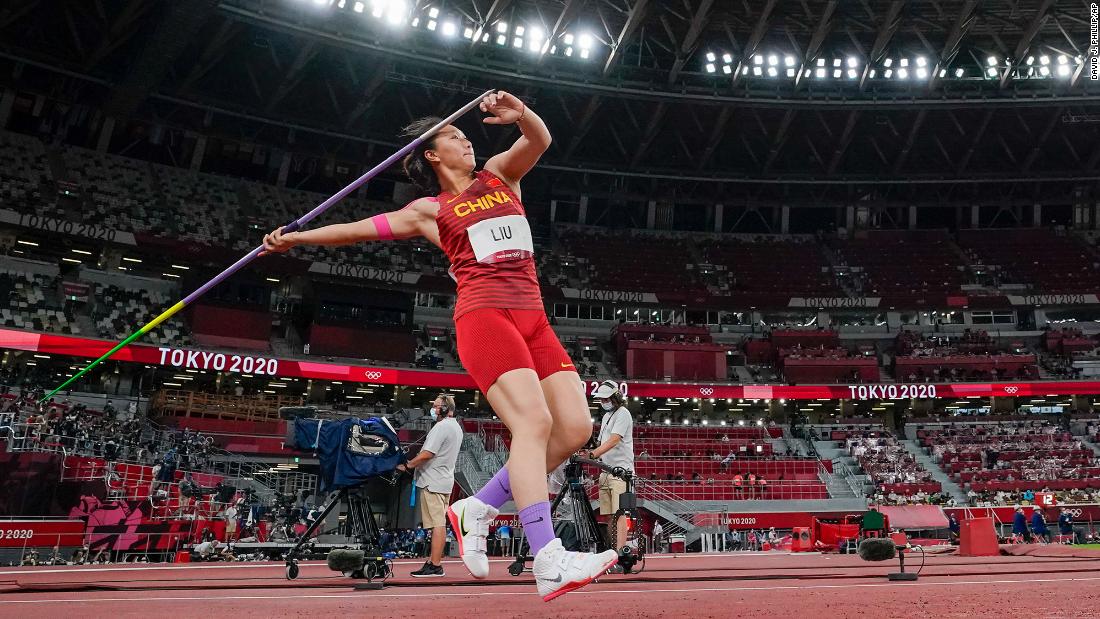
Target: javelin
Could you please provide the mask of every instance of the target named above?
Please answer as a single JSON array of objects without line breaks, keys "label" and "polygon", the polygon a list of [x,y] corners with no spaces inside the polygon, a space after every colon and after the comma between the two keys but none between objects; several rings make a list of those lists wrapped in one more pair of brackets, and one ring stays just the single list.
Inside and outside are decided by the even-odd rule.
[{"label": "javelin", "polygon": [[[485,96],[494,93],[495,89],[485,92],[419,136],[403,148],[365,173],[350,184],[298,219],[283,227],[281,232],[285,234],[297,230],[321,214],[334,204],[407,155],[445,126],[452,123],[478,105]],[[94,361],[42,398],[39,402],[44,402],[88,372],[97,365],[143,335],[151,331],[256,258],[264,248],[261,244],[222,272],[119,343],[102,356]]]}]

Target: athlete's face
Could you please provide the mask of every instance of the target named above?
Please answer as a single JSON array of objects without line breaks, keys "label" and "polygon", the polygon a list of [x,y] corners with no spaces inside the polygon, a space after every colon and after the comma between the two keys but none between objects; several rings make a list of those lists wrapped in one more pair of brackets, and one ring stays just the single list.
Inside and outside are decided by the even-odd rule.
[{"label": "athlete's face", "polygon": [[472,144],[462,131],[452,125],[448,125],[436,134],[434,148],[425,152],[425,156],[432,162],[450,168],[464,170],[473,170],[476,164]]}]

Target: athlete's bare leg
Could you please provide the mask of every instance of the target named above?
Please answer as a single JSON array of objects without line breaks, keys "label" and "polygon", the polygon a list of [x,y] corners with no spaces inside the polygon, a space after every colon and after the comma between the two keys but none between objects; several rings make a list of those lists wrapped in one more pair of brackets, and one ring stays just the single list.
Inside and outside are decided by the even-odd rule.
[{"label": "athlete's bare leg", "polygon": [[548,500],[546,472],[548,446],[553,425],[552,417],[535,371],[528,368],[520,368],[503,373],[486,392],[486,396],[493,410],[509,430],[512,438],[509,458],[507,465],[513,499],[519,510]]},{"label": "athlete's bare leg", "polygon": [[544,378],[541,382],[542,391],[553,421],[547,452],[546,468],[548,472],[553,470],[584,445],[592,435],[593,428],[583,383],[575,371],[561,371]]}]

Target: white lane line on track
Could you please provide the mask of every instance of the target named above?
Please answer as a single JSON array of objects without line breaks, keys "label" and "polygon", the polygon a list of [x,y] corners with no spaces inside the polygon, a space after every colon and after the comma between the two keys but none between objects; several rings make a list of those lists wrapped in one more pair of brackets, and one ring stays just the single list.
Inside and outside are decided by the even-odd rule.
[{"label": "white lane line on track", "polygon": [[[585,595],[596,596],[612,594],[701,593],[804,590],[832,590],[878,588],[950,587],[961,586],[1100,581],[1100,577],[1008,580],[899,583],[871,583],[803,586],[791,585],[752,587],[724,587],[657,589],[610,589],[575,591],[570,596]],[[0,605],[111,602],[190,601],[310,599],[351,599],[367,597],[416,598],[515,596],[535,596],[533,590],[516,591],[461,593],[394,593],[376,592],[355,594],[273,595],[248,595],[216,596],[206,595],[116,598],[84,598],[25,600],[7,600],[0,598]]]}]

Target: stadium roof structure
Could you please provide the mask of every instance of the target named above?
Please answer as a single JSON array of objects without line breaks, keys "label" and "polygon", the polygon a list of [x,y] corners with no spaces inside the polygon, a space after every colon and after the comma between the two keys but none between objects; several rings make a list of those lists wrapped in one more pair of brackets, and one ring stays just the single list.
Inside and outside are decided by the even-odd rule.
[{"label": "stadium roof structure", "polygon": [[[0,58],[13,85],[102,107],[110,113],[244,135],[358,159],[396,144],[395,130],[408,119],[444,111],[488,87],[508,88],[537,107],[557,136],[543,166],[563,191],[611,190],[623,196],[661,195],[712,204],[733,192],[744,202],[828,207],[873,198],[878,204],[960,206],[991,200],[1006,203],[1089,200],[1100,179],[1100,82],[1091,79],[1089,3],[1046,0],[933,1],[537,0],[220,0],[52,3],[30,0],[0,10]],[[500,148],[514,133],[471,125],[469,132],[487,148]]]}]

